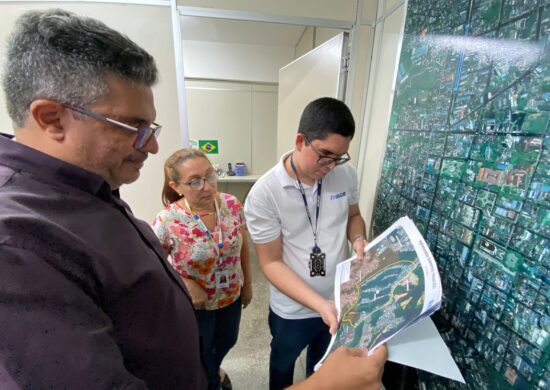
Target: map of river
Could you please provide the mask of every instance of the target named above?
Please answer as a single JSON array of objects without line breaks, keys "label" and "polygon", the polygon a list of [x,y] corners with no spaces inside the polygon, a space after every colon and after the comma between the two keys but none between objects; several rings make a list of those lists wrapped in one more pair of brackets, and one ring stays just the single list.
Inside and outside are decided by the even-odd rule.
[{"label": "map of river", "polygon": [[404,327],[415,321],[422,313],[425,296],[424,275],[421,263],[410,239],[403,227],[398,227],[365,253],[365,259],[361,261],[355,260],[351,262],[348,275],[343,276],[343,280],[350,279],[340,284],[340,293],[341,317],[340,326],[331,350],[335,349],[342,345],[372,349]]}]

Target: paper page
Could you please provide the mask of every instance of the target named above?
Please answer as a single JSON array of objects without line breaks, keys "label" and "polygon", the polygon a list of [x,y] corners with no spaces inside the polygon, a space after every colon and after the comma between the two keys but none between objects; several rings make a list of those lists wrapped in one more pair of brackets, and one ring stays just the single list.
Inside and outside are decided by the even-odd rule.
[{"label": "paper page", "polygon": [[426,318],[398,334],[387,342],[389,356],[388,360],[409,366],[464,383],[464,379],[457,366],[447,346],[441,337],[437,329],[430,318]]},{"label": "paper page", "polygon": [[335,280],[335,300],[340,320],[339,330],[333,338],[322,362],[330,352],[342,345],[367,348],[371,351],[407,327],[438,309],[441,303],[441,284],[436,264],[424,240],[414,224],[409,218],[405,217],[399,220],[368,245],[365,249],[365,259],[361,261],[352,258],[343,262],[338,265]]}]

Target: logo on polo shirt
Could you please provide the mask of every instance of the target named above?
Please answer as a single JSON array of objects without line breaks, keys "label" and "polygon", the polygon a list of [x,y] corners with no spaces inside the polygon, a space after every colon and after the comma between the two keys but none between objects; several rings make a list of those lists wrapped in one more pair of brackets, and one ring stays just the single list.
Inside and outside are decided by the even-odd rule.
[{"label": "logo on polo shirt", "polygon": [[331,200],[335,200],[343,197],[346,196],[346,192],[344,191],[336,194],[331,195],[330,198]]}]

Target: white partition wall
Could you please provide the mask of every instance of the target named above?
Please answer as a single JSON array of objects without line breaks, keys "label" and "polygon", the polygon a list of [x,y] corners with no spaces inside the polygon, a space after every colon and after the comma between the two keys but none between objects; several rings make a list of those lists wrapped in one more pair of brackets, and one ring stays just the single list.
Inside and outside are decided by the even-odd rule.
[{"label": "white partition wall", "polygon": [[225,172],[228,163],[245,162],[249,174],[264,174],[276,161],[276,155],[274,146],[276,142],[277,89],[274,85],[231,82],[221,82],[201,80],[187,80],[186,89],[188,104],[188,112],[189,132],[191,140],[217,140],[219,149],[217,154],[208,154],[211,161],[218,164]]},{"label": "white partition wall", "polygon": [[342,33],[312,50],[283,68],[279,72],[278,122],[277,127],[277,154],[280,155],[293,148],[300,117],[306,105],[314,99],[322,97],[332,97],[344,100],[343,87],[346,81],[346,71],[343,67],[342,58],[347,49],[347,33]]},{"label": "white partition wall", "polygon": [[381,16],[376,25],[374,49],[365,107],[362,137],[359,156],[360,162],[358,171],[361,175],[360,188],[360,205],[367,227],[371,225],[374,203],[383,161],[390,117],[390,113],[395,84],[395,78],[401,46],[406,9],[405,2],[390,1],[385,8],[380,9]]}]

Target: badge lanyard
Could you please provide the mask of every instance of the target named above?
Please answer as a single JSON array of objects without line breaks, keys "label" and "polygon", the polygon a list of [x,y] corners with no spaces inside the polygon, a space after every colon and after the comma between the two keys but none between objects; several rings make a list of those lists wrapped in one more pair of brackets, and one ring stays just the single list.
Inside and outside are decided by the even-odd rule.
[{"label": "badge lanyard", "polygon": [[187,201],[184,196],[184,201],[186,206],[199,227],[203,230],[206,235],[214,244],[216,250],[216,254],[221,262],[223,255],[223,238],[221,220],[221,213],[216,199],[214,200],[216,211],[217,219],[219,230],[219,239],[217,245],[212,234],[204,223],[199,216],[193,212]]},{"label": "badge lanyard", "polygon": [[291,154],[290,161],[291,167],[297,179],[302,197],[304,202],[307,215],[313,234],[315,247],[314,245],[313,251],[316,253],[320,253],[321,251],[318,245],[317,236],[318,223],[319,219],[320,205],[321,194],[322,184],[322,179],[318,180],[317,194],[316,211],[316,220],[314,228],[308,205],[307,200],[304,188],[300,180],[295,166],[293,162],[293,157]]}]

